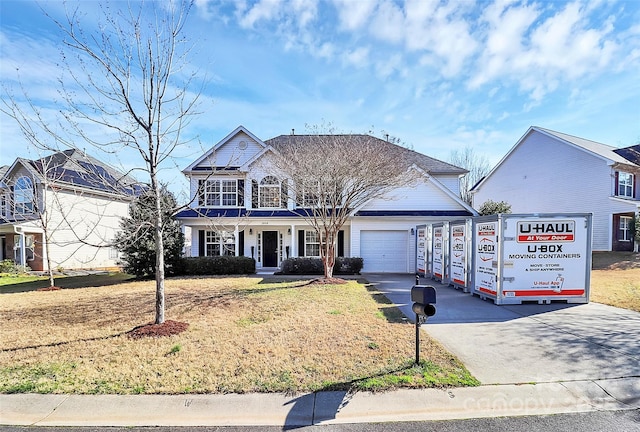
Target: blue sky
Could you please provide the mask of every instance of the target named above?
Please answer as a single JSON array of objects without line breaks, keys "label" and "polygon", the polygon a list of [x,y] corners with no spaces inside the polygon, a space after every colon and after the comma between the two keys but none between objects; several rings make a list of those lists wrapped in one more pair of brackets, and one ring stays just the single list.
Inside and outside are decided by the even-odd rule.
[{"label": "blue sky", "polygon": [[[532,124],[619,147],[640,143],[640,2],[635,0],[547,1],[371,1],[361,0],[233,1],[197,0],[185,28],[194,46],[190,62],[208,79],[201,98],[200,114],[186,132],[189,137],[199,137],[200,144],[179,150],[163,175],[166,181],[174,182],[174,190],[187,189],[180,170],[241,124],[263,140],[292,131],[303,133],[307,124],[333,123],[342,132],[391,134],[417,151],[446,161],[452,151],[469,145],[496,164]],[[42,15],[39,5],[56,17],[63,11],[61,1],[0,1],[0,77],[5,88],[16,88],[19,81],[29,93],[55,100],[58,72],[60,37],[52,23]],[[1,165],[11,164],[16,156],[33,157],[10,118],[0,115]],[[88,13],[84,26],[91,30],[96,23],[99,2],[85,0],[80,7]],[[112,7],[126,7],[126,2],[115,1]],[[91,151],[98,159],[110,157]]]}]

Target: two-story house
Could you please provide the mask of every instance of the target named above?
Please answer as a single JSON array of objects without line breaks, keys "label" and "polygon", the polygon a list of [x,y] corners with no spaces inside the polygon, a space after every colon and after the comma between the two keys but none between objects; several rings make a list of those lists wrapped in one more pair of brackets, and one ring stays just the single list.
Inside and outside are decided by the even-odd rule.
[{"label": "two-story house", "polygon": [[592,247],[594,251],[631,251],[634,247],[633,235],[631,229],[634,215],[640,213],[640,193],[637,186],[640,169],[640,145],[623,148],[616,148],[611,146],[539,127],[531,127],[484,179],[472,189],[473,204],[476,209],[488,200],[509,202],[513,213],[554,213],[573,212],[593,214],[593,228]]},{"label": "two-story house", "polygon": [[[287,257],[318,257],[320,242],[317,234],[296,211],[304,202],[282,192],[291,189],[286,178],[279,178],[263,168],[270,157],[278,157],[278,148],[281,143],[310,137],[305,135],[284,135],[263,141],[241,125],[182,171],[190,179],[191,208],[176,215],[183,225],[192,232],[190,255],[194,256],[229,255],[254,257],[258,269],[277,268]],[[410,153],[411,166],[416,182],[391,192],[392,199],[378,198],[355,210],[337,237],[337,256],[364,258],[364,272],[395,272],[410,273],[415,271],[415,227],[419,224],[457,219],[476,215],[475,211],[460,199],[459,181],[465,170],[396,145],[401,151]],[[387,151],[392,144],[384,140],[373,138],[380,146],[381,151]],[[345,144],[357,147],[358,135],[348,136],[354,138]]]},{"label": "two-story house", "polygon": [[0,260],[10,259],[21,265],[25,264],[35,271],[46,271],[48,261],[53,269],[112,268],[117,266],[118,253],[115,249],[107,246],[113,239],[120,226],[120,218],[128,216],[129,203],[143,190],[135,181],[107,165],[77,150],[68,150],[35,160],[17,158],[11,166],[4,166],[0,172]]}]

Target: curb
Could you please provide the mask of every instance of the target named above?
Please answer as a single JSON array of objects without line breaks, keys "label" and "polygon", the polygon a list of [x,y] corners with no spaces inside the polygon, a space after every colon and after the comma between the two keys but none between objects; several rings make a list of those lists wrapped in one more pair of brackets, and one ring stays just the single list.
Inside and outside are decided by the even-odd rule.
[{"label": "curb", "polygon": [[0,395],[0,424],[19,426],[304,426],[326,424],[445,420],[510,416],[543,415],[567,413],[640,409],[640,377],[614,379],[530,384],[489,385],[477,387],[445,389],[403,389],[382,393],[319,392],[290,396],[279,394],[175,395],[49,395],[32,394]]}]

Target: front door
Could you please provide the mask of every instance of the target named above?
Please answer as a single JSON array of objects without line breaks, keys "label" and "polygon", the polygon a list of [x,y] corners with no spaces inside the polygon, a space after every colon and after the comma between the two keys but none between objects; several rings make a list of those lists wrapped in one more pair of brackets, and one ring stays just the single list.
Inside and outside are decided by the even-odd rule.
[{"label": "front door", "polygon": [[263,231],[263,267],[278,267],[278,231]]}]

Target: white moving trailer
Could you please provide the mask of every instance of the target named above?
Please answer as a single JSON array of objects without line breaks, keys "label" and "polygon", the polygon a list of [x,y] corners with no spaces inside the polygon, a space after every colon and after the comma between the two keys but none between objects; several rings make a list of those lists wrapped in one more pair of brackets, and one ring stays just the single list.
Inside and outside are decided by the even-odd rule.
[{"label": "white moving trailer", "polygon": [[472,293],[484,299],[491,298],[497,304],[520,304],[524,302],[549,303],[553,301],[564,301],[568,303],[588,303],[590,283],[592,214],[500,214],[473,218],[473,254]]}]

